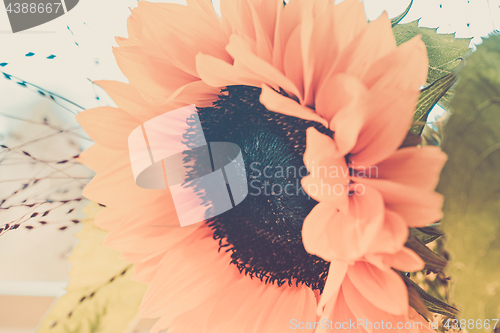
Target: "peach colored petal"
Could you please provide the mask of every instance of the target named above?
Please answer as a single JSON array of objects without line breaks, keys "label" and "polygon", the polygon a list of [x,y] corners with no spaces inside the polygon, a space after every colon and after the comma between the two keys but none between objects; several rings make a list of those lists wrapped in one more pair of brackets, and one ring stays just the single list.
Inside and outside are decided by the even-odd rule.
[{"label": "peach colored petal", "polygon": [[295,96],[300,96],[299,92],[290,79],[288,78],[269,63],[258,57],[254,54],[245,38],[235,35],[231,35],[229,44],[225,47],[234,59],[234,66],[220,59],[204,54],[198,54],[196,57],[196,67],[200,77],[205,82],[211,86],[218,87],[229,85],[241,85],[241,84],[259,87],[263,84],[267,84],[275,89],[283,88],[286,92]]},{"label": "peach colored petal", "polygon": [[343,332],[360,333],[364,333],[367,331],[362,328],[358,328],[356,324],[357,323],[357,319],[347,305],[342,287],[341,287],[336,300],[330,302],[325,308],[325,310],[320,320],[323,324],[324,320],[326,320],[328,325],[316,330],[315,333],[324,333],[331,332],[335,329]]},{"label": "peach colored petal", "polygon": [[320,123],[326,126],[327,124],[326,120],[320,116],[315,113],[311,109],[296,102],[292,99],[284,96],[280,94],[270,87],[264,84],[262,87],[262,92],[260,96],[260,101],[268,110],[284,114],[290,116],[313,121]]},{"label": "peach colored petal", "polygon": [[144,254],[137,254],[123,253],[122,256],[126,260],[134,263],[134,270],[132,278],[135,281],[150,284],[160,266],[164,253],[154,254],[144,258]]},{"label": "peach colored petal", "polygon": [[329,221],[336,216],[340,214],[337,209],[328,202],[323,202],[317,204],[304,220],[302,231],[302,237],[305,250],[309,253],[317,255],[321,257],[325,257],[329,258],[333,256],[330,244],[331,241],[325,233],[328,228]]},{"label": "peach colored petal", "polygon": [[[326,79],[332,75],[341,56],[347,46],[353,42],[353,39],[365,31],[367,24],[362,2],[355,0],[346,0],[334,6],[331,2],[314,20],[314,26],[310,41],[309,51],[310,55],[309,59],[314,59],[314,63],[309,63],[315,67],[313,69],[310,92],[306,98],[307,103],[311,103],[310,98],[316,98]],[[335,93],[336,98],[329,98],[334,101],[341,93]],[[328,43],[324,43],[325,40],[332,40]],[[329,94],[333,94],[332,90]]]},{"label": "peach colored petal", "polygon": [[376,61],[396,50],[396,44],[392,30],[391,23],[385,12],[377,19],[369,23],[366,29],[357,36],[345,50],[341,58],[334,68],[332,74],[339,72],[344,72],[359,77],[365,75]]},{"label": "peach colored petal", "polygon": [[[237,322],[244,324],[227,331],[231,332],[242,332],[240,333],[261,332],[283,330],[289,322],[287,319],[271,317],[273,308],[281,306],[281,310],[287,314],[285,315],[290,315],[292,309],[297,303],[289,304],[295,300],[288,294],[290,293],[270,285],[262,294],[256,293],[256,297],[252,296],[241,300],[245,303],[239,308],[247,309],[241,313],[241,318],[233,318],[233,325],[238,326]],[[224,316],[223,310],[219,309],[215,310],[211,313],[221,317]],[[255,306],[255,304],[260,304],[260,306]],[[213,323],[214,317],[211,318]],[[250,290],[255,289],[251,287]]]},{"label": "peach colored petal", "polygon": [[347,275],[352,284],[363,297],[378,308],[385,312],[396,315],[403,315],[407,313],[408,309],[408,298],[406,286],[397,273],[390,269],[382,270],[366,262],[359,261],[354,265],[349,267]]},{"label": "peach colored petal", "polygon": [[439,221],[443,215],[441,209],[443,202],[443,197],[439,194],[435,192],[421,189],[385,180],[379,179],[357,178],[357,182],[376,188],[383,196],[387,209],[391,210],[400,215],[405,221],[409,227],[422,227]]},{"label": "peach colored petal", "polygon": [[116,214],[121,212],[121,210],[116,208],[108,207],[107,208],[99,212],[96,216],[94,220],[94,224],[101,229],[108,231],[119,226],[121,222],[121,218],[116,218]]},{"label": "peach colored petal", "polygon": [[348,185],[350,181],[349,170],[346,164],[344,157],[336,154],[337,150],[333,139],[321,133],[311,126],[306,132],[307,138],[306,150],[304,154],[304,163],[310,174],[302,179],[301,184],[307,194],[314,199],[319,202],[327,200],[338,209],[343,210],[347,207],[348,199]]},{"label": "peach colored petal", "polygon": [[303,13],[307,10],[307,8],[313,5],[314,1],[300,0],[293,1],[278,10],[277,27],[275,32],[274,41],[273,59],[272,64],[282,72],[284,72],[283,61],[286,48],[292,33],[301,23]]},{"label": "peach colored petal", "polygon": [[[279,293],[279,298],[276,302],[268,304],[261,312],[261,319],[258,324],[251,330],[245,329],[245,333],[254,333],[267,332],[271,333],[278,332],[285,332],[296,331],[289,327],[291,319],[295,319],[299,322],[311,322],[315,320],[315,313],[316,299],[313,292],[307,287],[302,284],[297,287],[293,286],[281,286]],[[304,329],[305,332],[313,332],[307,329]]]},{"label": "peach colored petal", "polygon": [[298,95],[295,95],[301,105],[304,101],[304,75],[302,47],[301,48],[302,38],[303,24],[301,24],[292,32],[287,42],[282,62],[283,62],[283,72],[293,83],[297,87]]},{"label": "peach colored petal", "polygon": [[[303,92],[301,102],[301,104],[309,106],[314,106],[314,92],[312,88],[313,87],[314,65],[315,60],[314,56],[310,54],[311,46],[311,38],[313,33],[313,29],[314,23],[313,14],[305,11],[302,23],[300,27],[300,51],[302,55],[303,85]],[[321,1],[316,2],[321,4]]]},{"label": "peach colored petal", "polygon": [[342,73],[328,77],[318,90],[316,95],[315,108],[317,113],[330,122],[334,115],[344,108],[347,109],[347,113],[357,112],[363,115],[367,111],[355,109],[360,106],[367,108],[366,105],[361,104],[360,100],[366,99],[367,90],[363,83],[358,78],[354,76]]},{"label": "peach colored petal", "polygon": [[207,20],[208,22],[212,22],[215,26],[220,26],[220,19],[214,8],[213,3],[209,0],[186,0],[187,7],[192,9],[200,13],[200,17]]},{"label": "peach colored petal", "polygon": [[[197,75],[194,57],[199,51],[230,62],[230,58],[224,48],[227,43],[227,37],[223,30],[222,25],[212,8],[212,15],[207,15],[207,0],[191,1],[187,6],[175,4],[155,4],[147,2],[141,2],[135,11],[147,19],[143,20],[143,32],[172,64],[179,69],[196,77]],[[210,34],[206,35],[209,30]]]},{"label": "peach colored petal", "polygon": [[251,39],[256,40],[255,31],[250,2],[245,0],[243,1],[239,1],[221,0],[220,3],[221,16],[224,29],[227,35],[230,36],[234,34],[247,37]]},{"label": "peach colored petal", "polygon": [[[311,290],[304,286],[294,287],[284,286],[280,287],[270,284],[264,284],[257,279],[251,279],[244,277],[226,289],[211,310],[209,318],[203,332],[210,333],[230,332],[239,333],[260,333],[287,332],[291,331],[290,326],[290,320],[294,318],[300,321],[314,321],[314,313],[315,297]],[[312,330],[305,330],[311,333]]]},{"label": "peach colored petal", "polygon": [[335,43],[339,53],[344,51],[360,34],[364,32],[368,26],[362,1],[354,0],[346,0],[335,6],[333,13],[334,15],[332,19],[333,27],[331,31],[335,31]]},{"label": "peach colored petal", "polygon": [[272,61],[272,46],[271,41],[269,37],[263,27],[256,10],[254,6],[250,2],[250,9],[252,13],[254,24],[256,36],[255,41],[253,48],[255,50],[255,54],[260,58],[264,60],[269,63],[273,62]]},{"label": "peach colored petal", "polygon": [[258,13],[261,17],[262,24],[264,29],[269,37],[270,41],[274,43],[277,30],[279,26],[279,16],[281,15],[284,8],[282,0],[273,0],[271,1],[261,0],[254,3]]},{"label": "peach colored petal", "polygon": [[92,169],[93,171],[98,172],[102,171],[108,162],[115,159],[124,152],[107,148],[99,144],[94,144],[81,153],[77,159],[81,163]]},{"label": "peach colored petal", "polygon": [[[318,91],[316,102],[316,111],[324,118],[328,120],[330,129],[335,132],[334,137],[338,152],[343,156],[348,154],[355,146],[362,130],[366,127],[371,125],[369,121],[373,107],[368,104],[368,93],[365,87],[356,77],[345,74],[339,74],[326,79],[323,86]],[[332,95],[339,96],[332,99]]]},{"label": "peach colored petal", "polygon": [[[397,150],[403,141],[407,134],[411,124],[413,114],[418,96],[418,91],[380,90],[372,89],[369,94],[367,103],[372,106],[367,117],[357,119],[353,114],[352,118],[355,122],[364,122],[355,146],[351,151],[351,160],[354,165],[358,165],[373,166],[388,157]],[[344,115],[345,123],[348,119],[348,115]],[[335,120],[336,119],[332,119],[332,124]]]},{"label": "peach colored petal", "polygon": [[128,136],[133,129],[141,124],[139,121],[118,108],[106,107],[99,107],[81,112],[76,117],[77,120],[92,140],[108,148],[118,150],[128,150]]},{"label": "peach colored petal", "polygon": [[[261,319],[255,317],[265,305],[265,303],[261,303],[263,306],[256,307],[255,304],[259,304],[261,299],[266,299],[274,302],[279,295],[270,284],[269,288],[258,280],[252,280],[243,278],[227,288],[212,309],[209,318],[203,332],[209,333],[230,332],[238,333],[243,331],[246,325],[252,324],[250,322]],[[270,295],[266,295],[266,291],[270,291]]]},{"label": "peach colored petal", "polygon": [[380,89],[388,89],[415,90],[426,83],[428,63],[426,48],[419,35],[398,47],[395,51],[374,63],[370,69],[363,77],[363,81],[369,88]]},{"label": "peach colored petal", "polygon": [[[125,185],[125,186],[116,185],[115,181],[120,180],[126,181],[128,177],[125,173],[121,172],[116,175],[107,172],[104,174],[100,172],[88,183],[83,191],[83,196],[90,200],[106,205],[114,204],[118,205],[122,199],[117,197],[116,189],[120,187],[123,198],[124,189],[126,191],[126,195],[134,197],[139,197],[134,192],[130,192],[130,186]],[[114,176],[110,179],[106,176]]]},{"label": "peach colored petal", "polygon": [[113,51],[118,65],[120,69],[132,85],[158,103],[164,100],[180,87],[197,80],[198,78],[185,72],[167,60],[155,57],[151,57],[143,53],[142,47],[129,46],[125,47],[114,48]]},{"label": "peach colored petal", "polygon": [[339,291],[342,285],[348,270],[348,265],[345,261],[332,260],[330,264],[328,278],[326,282],[325,287],[322,294],[317,307],[316,314],[320,317],[323,313],[326,305],[331,302],[335,302],[336,298],[338,297]]},{"label": "peach colored petal", "polygon": [[[345,1],[337,5],[327,1],[315,7],[313,11],[315,15],[312,20],[303,19],[303,21],[314,23],[310,35],[303,35],[302,40],[306,42],[302,47],[304,62],[304,72],[309,74],[304,76],[305,85],[304,100],[306,105],[313,105],[319,91],[324,84],[324,80],[331,75],[345,48],[352,42],[354,37],[363,32],[367,24],[362,3],[356,0],[351,1]],[[333,100],[342,94],[330,92],[330,96],[337,96]],[[328,39],[328,43],[324,42]],[[317,4],[317,1],[312,2]]]},{"label": "peach colored petal", "polygon": [[152,214],[146,217],[142,216],[135,216],[131,217],[127,220],[121,222],[117,228],[113,228],[111,233],[106,237],[104,245],[121,251],[147,254],[154,253],[161,251],[165,252],[177,243],[183,240],[194,232],[196,232],[198,226],[186,228],[182,228],[177,221],[177,225],[168,225],[156,227],[137,224],[143,219],[147,219],[161,224],[163,220],[154,219],[156,216],[165,217],[170,220],[177,220],[175,212],[171,210],[171,214]]},{"label": "peach colored petal", "polygon": [[[274,43],[275,35],[277,28],[278,17],[283,8],[283,3],[279,0],[273,0],[269,1],[265,0],[257,1],[251,2],[251,4],[255,9],[255,13],[252,15],[258,15],[262,30],[267,37],[272,46]],[[270,62],[272,63],[272,58]]]},{"label": "peach colored petal", "polygon": [[[275,53],[273,57],[273,63],[285,73],[292,81],[298,89],[300,94],[294,96],[299,100],[300,104],[310,107],[314,107],[314,94],[315,58],[316,54],[311,51],[313,49],[312,40],[314,28],[317,21],[317,17],[322,13],[331,5],[328,1],[320,0],[307,3],[300,3],[301,7],[300,12],[296,12],[296,4],[287,5],[284,9],[280,29],[282,34],[277,33],[277,41]],[[282,63],[278,63],[278,55],[282,57]],[[286,35],[286,40],[279,38]],[[322,49],[320,53],[325,52]]]},{"label": "peach colored petal", "polygon": [[349,201],[349,211],[339,211],[327,201],[322,202],[316,205],[306,218],[303,225],[303,241],[305,249],[310,253],[317,255],[326,260],[344,260],[348,262],[362,258],[367,252],[383,224],[384,216],[384,206],[381,195],[375,190],[367,186],[364,195],[353,195]]},{"label": "peach colored petal", "polygon": [[[105,169],[96,175],[83,191],[83,195],[89,199],[104,204],[123,208],[127,210],[130,209],[130,204],[139,205],[160,199],[167,198],[169,194],[168,190],[151,190],[138,187],[135,182],[131,168],[128,153],[124,152],[119,157],[107,163]],[[165,199],[164,203],[168,203]]]},{"label": "peach colored petal", "polygon": [[159,319],[150,331],[149,333],[158,333],[168,327],[168,333],[170,333],[202,332],[210,315],[210,311],[212,310],[219,298],[220,297],[213,297],[201,305],[180,315],[173,319],[169,316],[165,316]]},{"label": "peach colored petal", "polygon": [[257,55],[271,63],[271,57],[272,46],[276,29],[276,24],[278,13],[282,11],[283,4],[280,0],[252,1],[229,1],[221,0],[221,7],[222,19],[227,35],[235,34],[248,37],[253,40],[255,48],[262,48],[262,50],[255,50]]},{"label": "peach colored petal", "polygon": [[224,253],[217,254],[218,244],[200,228],[194,237],[191,242],[185,241],[183,246],[178,246],[173,248],[165,254],[160,267],[152,281],[144,297],[141,307],[141,317],[152,317],[167,316],[171,318],[186,311],[192,310],[205,302],[209,299],[217,296],[230,286],[240,274],[234,266],[228,265],[229,255]]},{"label": "peach colored petal", "polygon": [[447,158],[446,154],[438,147],[424,146],[426,147],[411,147],[400,149],[388,158],[377,165],[378,178],[385,179],[402,184],[408,185],[428,190],[434,190],[439,180],[439,174]]},{"label": "peach colored petal", "polygon": [[[220,88],[216,87],[212,87],[201,81],[194,81],[179,88],[167,99],[157,104],[160,105],[165,106],[172,110],[189,105],[194,104],[198,107],[211,107],[213,102],[215,101],[220,93]],[[149,101],[154,105],[154,101]]]},{"label": "peach colored petal", "polygon": [[[222,18],[231,21],[232,31],[227,35],[236,34],[245,37],[254,53],[260,58],[269,63],[272,63],[272,43],[274,38],[274,34],[277,6],[276,7],[276,0],[270,1],[239,1],[241,2],[231,1],[223,3],[220,8],[233,7],[232,12],[236,8],[237,15],[229,15]],[[246,19],[252,23],[247,25],[243,24]],[[234,20],[234,18],[245,18],[242,20]]]},{"label": "peach colored petal", "polygon": [[[333,18],[335,15],[335,6],[330,3],[326,8],[313,19],[312,30],[307,41],[308,46],[301,49],[305,52],[305,57],[304,65],[309,74],[305,77],[309,78],[304,84],[306,87],[304,95],[305,105],[314,105],[314,100],[317,96],[318,90],[323,84],[323,79],[336,60],[339,53],[336,41],[331,39],[335,23]],[[323,42],[329,39],[328,43]]]},{"label": "peach colored petal", "polygon": [[[393,315],[378,308],[364,298],[363,294],[359,291],[356,288],[348,278],[343,285],[343,291],[346,303],[349,308],[357,319],[362,319],[363,323],[360,322],[365,330],[370,333],[375,333],[381,331],[380,326],[378,330],[374,324],[376,322],[380,324],[383,321],[387,326],[390,321],[392,329],[391,327],[390,332],[416,332],[410,329],[410,330],[403,328],[399,330],[397,323],[402,322],[404,323],[410,320],[407,314],[409,310],[409,306],[407,305],[406,313],[403,315]],[[372,323],[371,326],[368,322]]]},{"label": "peach colored petal", "polygon": [[405,247],[403,247],[400,251],[396,253],[391,255],[383,254],[382,255],[387,263],[387,265],[401,271],[408,272],[414,272],[422,270],[425,266],[425,262],[413,251]]},{"label": "peach colored petal", "polygon": [[389,253],[393,254],[399,252],[403,248],[409,233],[408,226],[402,217],[392,211],[385,209],[385,217],[383,225],[376,237],[377,241],[371,245],[368,251],[371,253]]},{"label": "peach colored petal", "polygon": [[119,46],[142,46],[142,41],[143,36],[142,31],[143,26],[142,25],[141,19],[133,10],[131,14],[127,20],[127,26],[128,38],[116,37],[116,40]]},{"label": "peach colored petal", "polygon": [[156,107],[147,103],[142,96],[139,90],[130,84],[116,81],[100,80],[102,81],[93,81],[98,85],[106,91],[106,92],[120,108],[141,122],[144,122],[165,112],[164,108]]}]

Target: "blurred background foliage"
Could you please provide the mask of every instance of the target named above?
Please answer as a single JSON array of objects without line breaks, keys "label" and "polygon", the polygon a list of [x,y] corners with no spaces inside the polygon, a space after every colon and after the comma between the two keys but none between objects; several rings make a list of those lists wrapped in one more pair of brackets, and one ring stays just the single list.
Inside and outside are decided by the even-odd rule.
[{"label": "blurred background foliage", "polygon": [[[486,39],[471,56],[466,59],[465,67],[460,72],[455,94],[450,105],[451,116],[443,129],[442,149],[448,154],[448,161],[441,174],[438,191],[445,196],[443,228],[446,233],[446,250],[450,253],[451,261],[447,272],[452,278],[451,300],[458,306],[461,312],[461,318],[474,321],[500,318],[500,36],[495,34]],[[475,325],[467,326],[469,332],[490,331]]]},{"label": "blurred background foliage", "polygon": [[147,285],[130,280],[133,273],[133,266],[121,259],[119,251],[101,246],[107,233],[99,229],[93,223],[94,217],[104,208],[95,203],[91,203],[84,210],[88,218],[82,221],[83,227],[76,235],[80,241],[69,258],[72,268],[70,274],[70,282],[67,288],[67,293],[59,299],[41,325],[37,333],[122,333],[137,323],[139,306],[146,289]]}]

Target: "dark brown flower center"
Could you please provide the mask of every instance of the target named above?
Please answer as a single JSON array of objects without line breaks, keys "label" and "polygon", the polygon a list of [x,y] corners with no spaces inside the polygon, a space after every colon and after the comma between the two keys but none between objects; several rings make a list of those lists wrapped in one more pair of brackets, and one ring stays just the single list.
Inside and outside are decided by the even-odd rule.
[{"label": "dark brown flower center", "polygon": [[213,107],[199,108],[199,116],[208,142],[233,142],[241,148],[245,166],[248,185],[248,196],[236,207],[218,216],[207,221],[222,249],[231,252],[232,262],[244,273],[270,283],[285,284],[302,283],[314,289],[322,290],[328,273],[329,263],[305,251],[302,241],[301,232],[304,219],[317,203],[303,191],[299,180],[308,174],[302,159],[306,145],[306,129],[313,126],[321,132],[328,133],[328,129],[317,123],[296,118],[268,111],[259,101],[260,88],[246,86],[232,86],[223,90]]}]

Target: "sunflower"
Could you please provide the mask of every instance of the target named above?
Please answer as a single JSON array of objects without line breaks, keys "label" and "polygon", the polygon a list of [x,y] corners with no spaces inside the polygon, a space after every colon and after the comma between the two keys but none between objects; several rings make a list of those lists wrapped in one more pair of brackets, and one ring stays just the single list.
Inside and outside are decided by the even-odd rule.
[{"label": "sunflower", "polygon": [[[405,245],[410,227],[424,226],[440,220],[442,199],[434,190],[446,156],[437,148],[402,147],[410,126],[420,87],[425,81],[428,66],[425,46],[418,36],[397,48],[387,15],[367,24],[362,4],[356,0],[347,0],[337,5],[331,0],[292,0],[286,5],[280,0],[222,0],[220,18],[209,0],[188,0],[186,5],[140,2],[128,20],[129,37],[116,39],[120,47],[113,49],[117,62],[129,83],[98,81],[119,107],[94,108],[78,115],[78,121],[96,143],[81,155],[80,160],[98,173],[83,191],[85,196],[106,206],[94,222],[109,233],[105,245],[122,251],[124,257],[135,264],[135,279],[150,284],[141,306],[142,317],[160,317],[152,332],[168,328],[168,332],[285,332],[300,328],[310,333],[337,328],[371,333],[374,322],[388,322],[395,331],[427,331],[428,324],[408,305],[408,293],[401,277],[393,270],[414,271],[423,269],[424,261]],[[170,189],[154,190],[139,188],[135,182],[128,151],[128,135],[143,123],[165,113],[194,103],[207,141],[236,143],[242,150],[250,194],[231,211],[181,229]],[[408,329],[404,322],[417,322]]]}]

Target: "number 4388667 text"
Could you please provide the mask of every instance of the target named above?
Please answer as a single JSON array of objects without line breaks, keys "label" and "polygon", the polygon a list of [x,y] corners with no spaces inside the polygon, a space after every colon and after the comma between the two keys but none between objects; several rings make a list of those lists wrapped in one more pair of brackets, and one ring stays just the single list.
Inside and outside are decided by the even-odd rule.
[{"label": "number 4388667 text", "polygon": [[51,13],[53,12],[58,13],[61,6],[61,2],[57,3],[37,3],[31,2],[33,3],[9,3],[6,9],[7,13],[17,13],[15,14],[22,13]]}]

